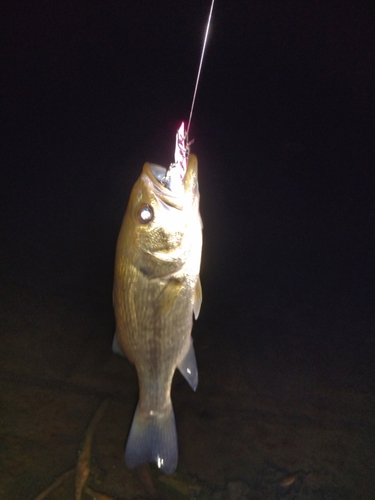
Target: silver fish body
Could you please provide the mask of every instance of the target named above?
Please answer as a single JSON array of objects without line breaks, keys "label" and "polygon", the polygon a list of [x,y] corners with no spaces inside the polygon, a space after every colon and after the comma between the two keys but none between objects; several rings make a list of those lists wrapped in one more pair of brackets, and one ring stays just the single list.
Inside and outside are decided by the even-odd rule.
[{"label": "silver fish body", "polygon": [[180,184],[171,190],[163,184],[167,171],[164,167],[148,163],[144,165],[141,176],[133,187],[118,239],[116,251],[113,297],[116,322],[116,330],[113,347],[114,352],[123,352],[136,367],[139,385],[139,398],[125,452],[125,460],[128,467],[133,468],[146,462],[155,462],[162,471],[169,474],[173,473],[177,465],[178,453],[176,428],[170,393],[172,380],[176,367],[180,370],[193,389],[197,387],[198,375],[191,335],[193,316],[198,317],[202,298],[199,276],[202,242],[202,225],[200,216],[197,160],[195,155],[190,155],[186,173]]}]

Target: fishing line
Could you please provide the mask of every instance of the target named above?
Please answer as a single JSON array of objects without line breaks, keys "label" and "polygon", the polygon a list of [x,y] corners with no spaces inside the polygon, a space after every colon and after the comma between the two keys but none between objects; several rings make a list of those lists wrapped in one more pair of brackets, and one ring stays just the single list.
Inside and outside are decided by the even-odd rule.
[{"label": "fishing line", "polygon": [[191,107],[189,119],[186,131],[184,129],[184,121],[181,125],[176,134],[176,142],[174,160],[166,170],[166,174],[160,181],[163,185],[171,190],[177,189],[177,186],[181,187],[182,186],[181,182],[185,176],[187,168],[190,150],[190,146],[195,140],[188,142],[188,136],[198,87],[202,66],[208,35],[214,3],[215,0],[212,0],[207,24],[201,55]]},{"label": "fishing line", "polygon": [[198,71],[193,98],[190,113],[189,119],[186,131],[186,137],[188,137],[193,111],[196,97],[199,80],[205,51],[208,35],[211,19],[213,9],[215,0],[212,0],[211,6],[208,19],[205,35],[202,50],[200,62],[199,66]]}]

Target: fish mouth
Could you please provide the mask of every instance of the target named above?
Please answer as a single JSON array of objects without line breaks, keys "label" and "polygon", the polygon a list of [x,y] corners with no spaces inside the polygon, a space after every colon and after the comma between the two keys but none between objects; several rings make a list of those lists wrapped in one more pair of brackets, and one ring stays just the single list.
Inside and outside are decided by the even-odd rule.
[{"label": "fish mouth", "polygon": [[167,187],[167,168],[164,167],[156,164],[150,163],[149,162],[149,167],[151,171],[151,172],[157,181],[164,186]]},{"label": "fish mouth", "polygon": [[184,190],[184,184],[183,180],[178,176],[169,174],[172,167],[166,168],[157,164],[149,163],[148,165],[152,175],[157,180],[160,185],[174,195],[180,196]]},{"label": "fish mouth", "polygon": [[183,206],[184,185],[182,181],[180,186],[170,185],[168,181],[168,169],[159,165],[151,163],[145,163],[143,172],[152,183],[153,187],[152,190],[154,194],[165,207],[172,207],[181,210]]}]

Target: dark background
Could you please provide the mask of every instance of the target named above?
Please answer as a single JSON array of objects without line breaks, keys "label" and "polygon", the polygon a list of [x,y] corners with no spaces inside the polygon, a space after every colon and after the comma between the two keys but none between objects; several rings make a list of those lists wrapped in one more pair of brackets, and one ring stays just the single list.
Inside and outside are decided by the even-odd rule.
[{"label": "dark background", "polygon": [[[349,312],[358,321],[373,321],[374,287],[374,100],[375,78],[374,7],[364,2],[245,1],[233,2],[217,0],[190,133],[200,165],[201,209],[204,225],[204,246],[202,262],[203,303],[202,322],[223,325],[216,335],[252,344],[256,340],[238,326],[258,303],[270,301],[307,315],[312,322],[324,319],[328,325]],[[191,0],[170,2],[20,2],[3,4],[1,39],[1,65],[2,135],[0,184],[2,229],[0,249],[2,282],[38,293],[68,294],[78,302],[89,299],[95,313],[102,311],[108,318],[108,346],[112,335],[111,291],[115,243],[130,191],[145,160],[167,165],[173,158],[175,134],[180,122],[188,119],[210,2]],[[359,332],[337,339],[354,352],[363,343]]]}]

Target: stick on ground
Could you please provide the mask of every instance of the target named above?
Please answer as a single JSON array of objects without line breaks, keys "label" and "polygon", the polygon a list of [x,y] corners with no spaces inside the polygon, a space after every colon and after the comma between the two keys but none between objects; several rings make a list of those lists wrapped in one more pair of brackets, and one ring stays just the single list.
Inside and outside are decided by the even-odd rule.
[{"label": "stick on ground", "polygon": [[103,400],[96,411],[92,420],[87,429],[85,438],[82,449],[79,456],[76,469],[76,500],[81,500],[82,492],[87,480],[90,473],[90,465],[91,449],[93,438],[94,431],[101,418],[102,418],[107,408],[109,400]]}]

